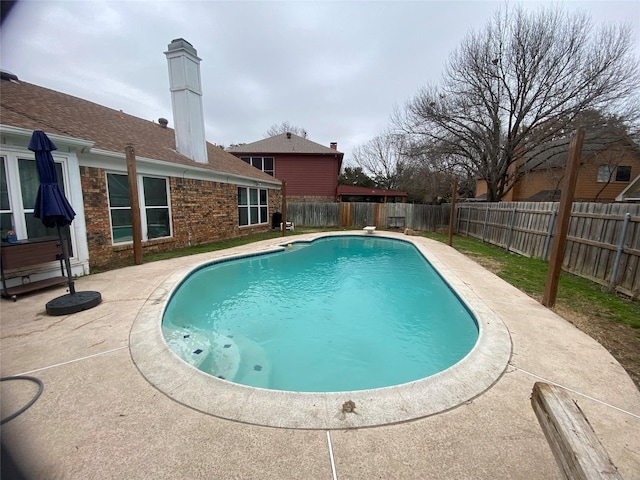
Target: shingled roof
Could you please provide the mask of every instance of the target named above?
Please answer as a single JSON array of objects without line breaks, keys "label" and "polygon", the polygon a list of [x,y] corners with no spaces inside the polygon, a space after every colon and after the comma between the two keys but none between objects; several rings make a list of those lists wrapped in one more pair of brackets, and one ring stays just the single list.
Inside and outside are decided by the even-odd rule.
[{"label": "shingled roof", "polygon": [[[533,148],[525,154],[525,169],[529,170],[558,167],[564,168],[567,161],[571,137],[566,137],[540,144]],[[589,157],[601,151],[611,148],[620,148],[624,146],[631,148],[637,151],[639,147],[626,135],[610,129],[601,129],[586,132],[583,143],[581,153],[581,161],[583,162]]]},{"label": "shingled roof", "polygon": [[344,154],[332,148],[327,147],[291,133],[284,133],[251,143],[228,148],[228,151],[237,154],[250,154],[254,153],[269,154],[281,154],[288,153],[303,154],[326,155],[339,155],[341,159]]},{"label": "shingled roof", "polygon": [[198,163],[176,152],[175,133],[173,129],[160,126],[160,124],[72,96],[22,81],[13,81],[2,79],[0,86],[0,124],[31,130],[42,130],[49,134],[73,137],[94,142],[93,148],[123,154],[127,145],[134,145],[137,156],[189,166],[209,169],[213,171],[273,182],[277,180],[207,141],[208,164]]}]

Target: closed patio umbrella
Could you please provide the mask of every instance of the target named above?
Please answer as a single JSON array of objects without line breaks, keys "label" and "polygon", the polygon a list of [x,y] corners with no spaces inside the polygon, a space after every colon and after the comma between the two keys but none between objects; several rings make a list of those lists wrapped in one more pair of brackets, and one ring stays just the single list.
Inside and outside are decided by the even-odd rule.
[{"label": "closed patio umbrella", "polygon": [[34,216],[40,219],[46,228],[57,227],[64,258],[66,273],[68,278],[69,294],[57,298],[47,303],[47,312],[52,315],[62,315],[74,313],[94,307],[100,303],[101,297],[98,292],[76,292],[70,265],[69,252],[69,235],[63,239],[63,229],[69,232],[69,226],[75,217],[75,213],[58,184],[55,163],[51,152],[57,148],[44,132],[40,130],[35,130],[32,135],[28,148],[34,152],[40,184],[38,190],[34,210]]},{"label": "closed patio umbrella", "polygon": [[36,166],[40,183],[34,208],[34,216],[40,219],[47,228],[57,227],[64,227],[70,225],[75,216],[75,212],[59,187],[55,165],[51,151],[58,149],[43,131],[35,130],[32,135],[28,148],[35,153]]}]

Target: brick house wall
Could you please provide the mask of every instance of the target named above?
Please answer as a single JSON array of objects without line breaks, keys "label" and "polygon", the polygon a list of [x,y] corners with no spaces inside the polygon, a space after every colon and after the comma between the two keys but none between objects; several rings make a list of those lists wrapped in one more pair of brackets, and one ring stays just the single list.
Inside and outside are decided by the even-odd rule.
[{"label": "brick house wall", "polygon": [[[176,177],[169,177],[173,237],[142,242],[143,254],[167,252],[179,248],[207,243],[218,240],[250,235],[271,230],[271,214],[281,208],[281,193],[275,190],[268,190],[269,204],[269,223],[260,225],[245,227],[238,226],[238,200],[237,185]],[[133,244],[113,245],[112,243],[105,170],[100,168],[80,166],[83,193],[90,269],[101,270],[115,268],[132,263],[133,255]]]}]

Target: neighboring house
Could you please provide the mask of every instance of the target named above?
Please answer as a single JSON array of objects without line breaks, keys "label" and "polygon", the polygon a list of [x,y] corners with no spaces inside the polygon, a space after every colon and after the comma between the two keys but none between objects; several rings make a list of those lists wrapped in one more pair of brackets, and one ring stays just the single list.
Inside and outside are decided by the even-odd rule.
[{"label": "neighboring house", "polygon": [[[165,118],[156,122],[139,118],[78,98],[21,81],[14,76],[4,73],[0,85],[0,218],[3,241],[9,229],[15,230],[19,240],[35,240],[52,235],[56,231],[46,231],[39,220],[33,217],[33,207],[39,183],[33,154],[27,147],[33,130],[44,130],[57,147],[53,154],[64,191],[77,215],[71,226],[73,252],[72,271],[76,275],[88,274],[90,268],[110,268],[127,262],[133,255],[131,209],[125,149],[129,145],[134,146],[144,253],[157,252],[265,231],[271,228],[271,214],[281,208],[280,181],[250,166],[205,140],[202,112],[199,61],[195,49],[186,41],[179,39],[171,43],[166,54],[169,66],[175,130],[168,127]],[[30,272],[18,272],[17,281],[29,281],[52,274],[59,267],[55,264],[41,266]]]},{"label": "neighboring house", "polygon": [[282,181],[286,181],[286,194],[288,202],[337,202],[338,175],[340,171],[344,154],[337,150],[337,143],[331,143],[329,148],[288,132],[251,143],[228,148],[228,152],[240,158],[247,163]]},{"label": "neighboring house", "polygon": [[366,202],[389,203],[405,203],[407,198],[407,193],[402,191],[391,190],[340,184],[337,188],[337,196],[339,202]]},{"label": "neighboring house", "polygon": [[[585,135],[575,191],[574,201],[599,202],[613,202],[640,172],[640,147],[629,139],[616,139],[600,131]],[[559,201],[564,177],[568,153],[569,139],[564,139],[538,147],[529,154],[524,165],[525,174],[502,200],[507,201]],[[484,179],[478,179],[476,185],[476,199],[486,198],[487,187]],[[521,162],[513,165],[513,167],[522,168]]]}]

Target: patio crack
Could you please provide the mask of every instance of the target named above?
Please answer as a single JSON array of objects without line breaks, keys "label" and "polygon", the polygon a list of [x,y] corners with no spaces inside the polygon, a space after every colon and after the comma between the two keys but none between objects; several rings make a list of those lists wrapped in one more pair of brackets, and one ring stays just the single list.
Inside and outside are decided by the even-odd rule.
[{"label": "patio crack", "polygon": [[35,333],[41,333],[45,332],[61,323],[66,320],[69,316],[64,316],[42,329],[33,330],[28,332],[9,335],[4,336],[0,337],[3,341],[4,339],[17,338],[26,337],[31,335]]}]

